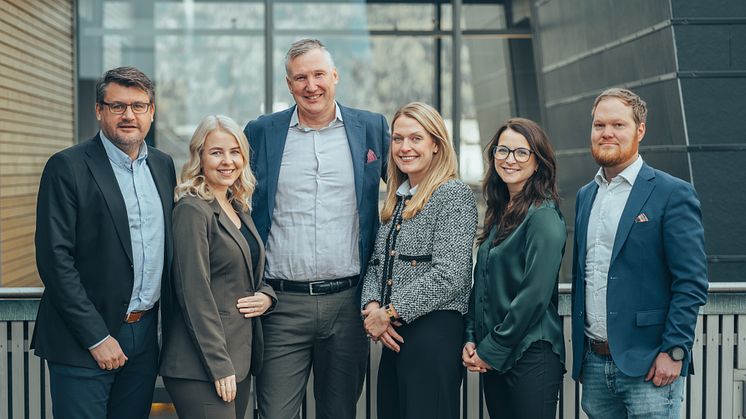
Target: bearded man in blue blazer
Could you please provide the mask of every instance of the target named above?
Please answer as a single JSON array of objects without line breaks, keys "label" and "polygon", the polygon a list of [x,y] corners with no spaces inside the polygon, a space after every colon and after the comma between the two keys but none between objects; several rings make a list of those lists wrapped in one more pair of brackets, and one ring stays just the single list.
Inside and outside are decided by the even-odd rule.
[{"label": "bearded man in blue blazer", "polygon": [[593,180],[578,191],[576,202],[572,300],[573,377],[583,383],[582,407],[590,418],[678,418],[683,398],[684,377],[692,373],[691,351],[699,307],[706,302],[708,284],[700,203],[691,184],[648,166],[638,154],[638,147],[645,134],[647,109],[644,101],[630,90],[608,89],[596,98],[592,112],[591,148],[594,158],[601,167]]},{"label": "bearded man in blue blazer", "polygon": [[257,187],[253,196],[252,216],[266,249],[265,281],[277,292],[278,302],[272,314],[263,319],[265,342],[264,366],[256,382],[260,418],[289,419],[298,416],[309,374],[313,367],[317,418],[354,418],[365,375],[368,346],[359,311],[359,278],[365,274],[378,226],[378,195],[380,180],[385,176],[389,142],[388,126],[382,115],[341,106],[335,100],[335,88],[339,78],[331,56],[320,40],[304,39],[293,43],[286,56],[286,82],[297,106],[250,121],[245,130],[252,149],[251,166],[257,178]]}]

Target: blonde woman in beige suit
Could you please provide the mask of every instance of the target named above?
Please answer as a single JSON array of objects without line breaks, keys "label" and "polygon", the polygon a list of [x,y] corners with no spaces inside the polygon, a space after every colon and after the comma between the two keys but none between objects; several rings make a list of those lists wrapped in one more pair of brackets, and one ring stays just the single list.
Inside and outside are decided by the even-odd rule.
[{"label": "blonde woman in beige suit", "polygon": [[160,372],[180,418],[223,418],[228,419],[243,418],[247,407],[250,385],[250,373],[256,373],[261,367],[263,344],[260,316],[268,312],[277,300],[273,290],[261,280],[264,267],[263,245],[250,216],[250,200],[256,182],[248,164],[249,158],[246,138],[236,123],[226,116],[208,116],[201,121],[190,142],[190,160],[183,166],[180,182],[175,189],[174,230],[173,296],[176,302],[164,316],[162,358]]}]

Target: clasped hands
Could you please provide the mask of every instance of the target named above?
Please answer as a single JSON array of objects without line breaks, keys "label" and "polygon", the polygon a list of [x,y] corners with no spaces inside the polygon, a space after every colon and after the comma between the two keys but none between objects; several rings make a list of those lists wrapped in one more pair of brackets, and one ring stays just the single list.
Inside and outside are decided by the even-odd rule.
[{"label": "clasped hands", "polygon": [[361,313],[364,320],[364,327],[369,338],[375,342],[379,341],[385,346],[395,352],[400,352],[400,346],[404,341],[403,337],[397,332],[392,324],[388,314],[386,312],[385,308],[381,307],[380,303],[376,301],[370,301]]},{"label": "clasped hands", "polygon": [[476,346],[474,342],[467,342],[464,346],[462,350],[462,363],[469,371],[483,373],[488,371],[492,369],[492,367],[481,359],[478,355],[476,350]]}]

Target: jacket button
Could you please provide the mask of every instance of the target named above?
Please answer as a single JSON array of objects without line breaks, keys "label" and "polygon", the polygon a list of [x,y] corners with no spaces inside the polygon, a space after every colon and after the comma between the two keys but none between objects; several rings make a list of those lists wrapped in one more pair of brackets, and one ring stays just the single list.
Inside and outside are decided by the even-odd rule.
[{"label": "jacket button", "polygon": [[389,252],[390,256],[395,256],[396,254],[396,250],[393,249]]},{"label": "jacket button", "polygon": [[401,224],[396,224],[395,228],[397,230],[395,231],[400,231],[401,228]]},{"label": "jacket button", "polygon": [[390,277],[386,282],[388,286],[392,286],[393,285],[393,281]]},{"label": "jacket button", "polygon": [[410,201],[411,200],[407,199],[404,201],[404,205],[406,206],[409,205]]},{"label": "jacket button", "polygon": [[412,267],[416,267],[417,265],[417,261],[415,260],[411,260],[411,265]]}]

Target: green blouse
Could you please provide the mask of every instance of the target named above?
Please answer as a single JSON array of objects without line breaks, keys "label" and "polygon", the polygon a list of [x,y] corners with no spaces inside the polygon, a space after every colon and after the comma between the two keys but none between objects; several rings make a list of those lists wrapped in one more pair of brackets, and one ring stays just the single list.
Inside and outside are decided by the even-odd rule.
[{"label": "green blouse", "polygon": [[562,324],[558,312],[558,277],[566,240],[566,226],[561,213],[554,202],[547,200],[540,205],[531,207],[522,223],[499,245],[492,247],[491,243],[496,233],[496,227],[491,231],[489,238],[479,246],[474,274],[474,286],[471,294],[469,310],[466,316],[465,342],[476,342],[478,356],[500,373],[510,370],[530,345],[537,341],[548,341],[564,365],[565,356]]}]

